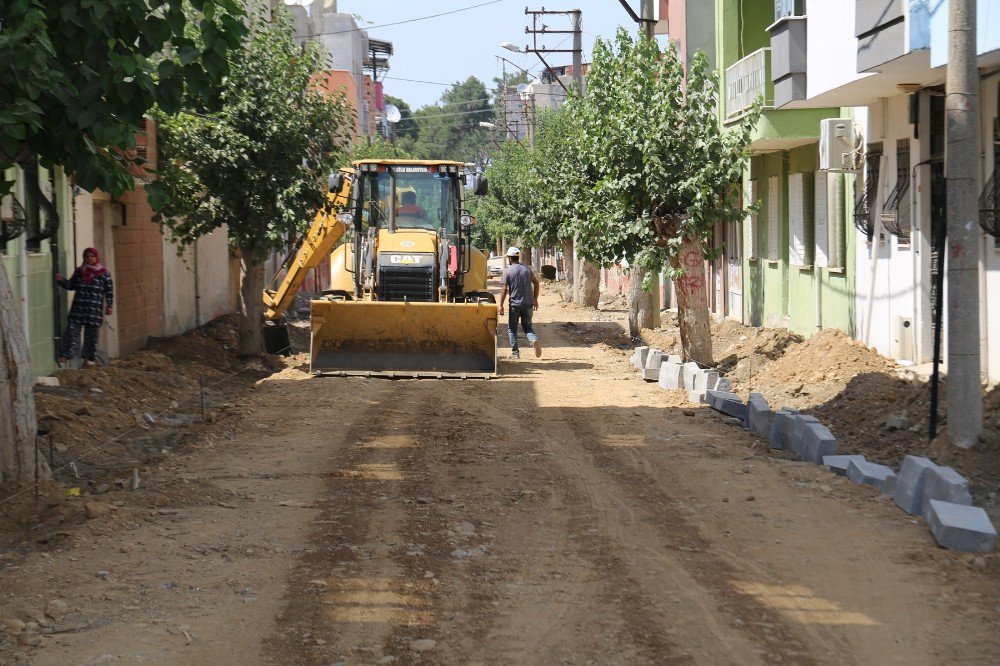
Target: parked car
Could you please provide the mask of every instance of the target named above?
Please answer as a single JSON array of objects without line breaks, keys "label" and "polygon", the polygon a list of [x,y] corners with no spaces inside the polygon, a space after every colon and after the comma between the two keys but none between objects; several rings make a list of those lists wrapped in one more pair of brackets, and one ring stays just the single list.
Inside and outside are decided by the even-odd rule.
[{"label": "parked car", "polygon": [[504,263],[504,258],[501,256],[497,256],[488,258],[488,277],[498,277],[503,273]]}]

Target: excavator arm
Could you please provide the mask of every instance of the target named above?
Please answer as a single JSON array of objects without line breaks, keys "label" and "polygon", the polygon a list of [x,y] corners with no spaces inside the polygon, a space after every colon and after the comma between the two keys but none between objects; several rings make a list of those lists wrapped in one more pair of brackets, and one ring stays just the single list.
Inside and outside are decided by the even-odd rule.
[{"label": "excavator arm", "polygon": [[265,289],[263,293],[264,317],[266,321],[279,321],[292,304],[296,293],[303,283],[310,269],[317,267],[328,256],[347,229],[346,225],[338,219],[337,213],[347,207],[350,197],[353,172],[345,169],[331,179],[331,190],[328,196],[332,200],[330,210],[321,210],[317,214],[293,260],[289,264],[284,277],[276,289]]}]

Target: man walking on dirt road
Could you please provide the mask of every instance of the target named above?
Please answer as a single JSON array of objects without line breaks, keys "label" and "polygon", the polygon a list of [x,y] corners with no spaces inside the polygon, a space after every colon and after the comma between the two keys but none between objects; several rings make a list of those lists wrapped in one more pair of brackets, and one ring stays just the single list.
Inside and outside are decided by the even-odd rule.
[{"label": "man walking on dirt road", "polygon": [[527,338],[532,344],[536,357],[540,357],[542,352],[540,343],[532,327],[532,314],[538,307],[540,283],[529,267],[520,264],[520,249],[513,245],[506,253],[510,263],[505,269],[501,277],[502,289],[499,303],[498,314],[502,316],[504,312],[504,303],[510,293],[510,303],[508,323],[508,332],[513,358],[519,358],[517,331],[519,320]]}]

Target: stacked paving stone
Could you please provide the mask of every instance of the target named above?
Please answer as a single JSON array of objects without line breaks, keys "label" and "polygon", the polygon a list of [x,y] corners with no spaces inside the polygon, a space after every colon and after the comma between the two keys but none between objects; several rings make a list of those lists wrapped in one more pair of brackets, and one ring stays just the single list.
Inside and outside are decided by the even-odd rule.
[{"label": "stacked paving stone", "polygon": [[636,347],[631,360],[646,381],[656,381],[661,389],[688,390],[689,401],[706,403],[713,409],[741,421],[743,426],[759,437],[768,440],[771,448],[795,453],[803,460],[827,466],[830,470],[859,484],[869,485],[890,496],[899,507],[911,515],[922,515],[939,545],[951,549],[969,552],[993,552],[997,544],[997,532],[983,508],[973,507],[968,481],[952,468],[938,465],[920,456],[905,456],[898,474],[887,466],[868,461],[861,455],[837,455],[837,442],[831,431],[815,417],[790,408],[772,409],[760,393],[751,393],[746,403],[730,390],[731,384],[714,370],[702,368],[693,362],[682,363],[680,357],[646,347]]},{"label": "stacked paving stone", "polygon": [[729,389],[730,381],[721,378],[717,370],[702,368],[695,362],[683,363],[680,356],[666,354],[658,349],[643,346],[635,348],[631,360],[644,380],[657,383],[661,388],[673,390],[687,390],[690,402],[704,403],[707,390]]}]

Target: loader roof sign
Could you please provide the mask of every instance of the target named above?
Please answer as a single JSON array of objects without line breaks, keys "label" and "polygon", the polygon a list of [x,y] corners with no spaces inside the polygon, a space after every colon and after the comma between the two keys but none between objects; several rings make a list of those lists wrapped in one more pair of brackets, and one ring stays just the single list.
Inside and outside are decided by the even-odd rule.
[{"label": "loader roof sign", "polygon": [[430,166],[397,166],[393,169],[398,173],[424,173],[432,171],[435,171],[435,168]]}]

